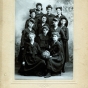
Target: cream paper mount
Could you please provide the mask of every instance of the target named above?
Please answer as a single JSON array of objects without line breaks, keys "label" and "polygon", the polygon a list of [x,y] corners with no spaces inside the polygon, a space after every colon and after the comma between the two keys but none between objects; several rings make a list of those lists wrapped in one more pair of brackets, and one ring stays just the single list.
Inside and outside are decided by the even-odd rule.
[{"label": "cream paper mount", "polygon": [[15,57],[14,59],[15,49],[15,16],[15,0],[3,0],[1,4],[0,2],[0,6],[2,6],[3,10],[1,11],[2,15],[2,29],[1,27],[2,35],[2,39],[1,37],[2,42],[1,47],[2,45],[1,52],[2,50],[1,60],[0,58],[1,66],[1,72],[0,70],[1,76],[1,88],[30,88],[49,88],[65,88],[63,87],[68,88],[88,88],[88,66],[87,68],[88,62],[88,43],[88,29],[87,25],[88,21],[87,19],[88,13],[87,8],[88,10],[88,2],[87,0],[81,1],[83,0],[74,0],[74,72],[73,80],[15,80],[14,77],[14,65]]}]

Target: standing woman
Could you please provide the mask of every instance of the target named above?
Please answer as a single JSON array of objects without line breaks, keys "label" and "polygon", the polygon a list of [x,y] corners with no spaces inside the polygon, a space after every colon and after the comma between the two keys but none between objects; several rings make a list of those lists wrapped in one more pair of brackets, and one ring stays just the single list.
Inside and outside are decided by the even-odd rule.
[{"label": "standing woman", "polygon": [[58,18],[59,21],[61,18],[66,18],[62,13],[62,7],[56,7],[56,9],[57,13],[56,18]]},{"label": "standing woman", "polygon": [[[62,72],[65,72],[64,65],[65,67],[65,62],[68,62],[69,60],[69,53],[68,46],[69,34],[68,27],[67,29],[68,24],[68,20],[65,18],[61,18],[59,22],[59,24],[61,28],[62,32],[63,30],[64,35],[62,35],[63,39],[62,40],[63,44],[64,52],[65,59],[63,67]],[[65,37],[64,38],[64,36],[65,36]]]},{"label": "standing woman", "polygon": [[26,44],[29,40],[28,35],[30,32],[36,33],[35,32],[33,29],[34,23],[35,23],[34,19],[30,19],[27,21],[28,27],[23,30],[22,33],[21,40],[20,49],[18,57],[18,60],[21,64],[22,62],[22,57],[24,50],[25,46],[25,42]]},{"label": "standing woman", "polygon": [[50,29],[50,33],[48,34],[52,35],[52,32],[58,32],[60,36],[59,39],[59,40],[63,47],[62,38],[62,34],[64,38],[63,30],[62,32],[61,28],[58,26],[59,20],[55,17],[53,20],[53,25]]},{"label": "standing woman", "polygon": [[43,14],[42,9],[43,11],[42,4],[41,3],[37,3],[36,6],[36,17],[38,21],[37,24],[41,23],[41,18]]},{"label": "standing woman", "polygon": [[41,18],[41,22],[42,23],[38,24],[37,31],[37,35],[40,35],[38,34],[42,33],[42,27],[45,26],[49,27],[49,25],[47,23],[47,18],[45,14],[43,14],[43,16]]},{"label": "standing woman", "polygon": [[31,19],[35,20],[35,25],[34,23],[33,28],[35,31],[36,33],[37,26],[37,22],[36,13],[35,9],[31,9],[29,10],[30,16],[26,21],[25,26],[25,28],[28,28],[28,21]]},{"label": "standing woman", "polygon": [[47,18],[47,22],[49,25],[50,27],[52,24],[53,19],[55,16],[56,15],[52,14],[52,9],[53,9],[51,5],[47,5],[46,9],[47,13],[46,14]]}]

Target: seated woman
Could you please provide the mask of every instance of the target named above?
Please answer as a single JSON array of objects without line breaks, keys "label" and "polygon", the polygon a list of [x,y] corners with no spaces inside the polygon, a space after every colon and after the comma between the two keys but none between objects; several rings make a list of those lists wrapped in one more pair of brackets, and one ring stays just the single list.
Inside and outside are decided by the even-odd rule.
[{"label": "seated woman", "polygon": [[51,56],[47,55],[49,57],[45,57],[47,58],[46,64],[47,68],[47,73],[45,77],[46,78],[52,76],[50,75],[55,75],[60,73],[61,75],[61,72],[64,60],[63,57],[63,53],[61,44],[58,40],[59,36],[59,33],[57,32],[52,32],[52,38],[53,40],[51,45],[50,48],[49,53],[50,51],[50,55]]},{"label": "seated woman", "polygon": [[41,51],[38,45],[34,40],[35,38],[35,34],[31,32],[28,34],[29,40],[29,42],[25,44],[24,52],[22,58],[23,61],[22,62],[21,69],[20,67],[19,73],[22,75],[31,75],[40,76],[44,74],[41,74],[45,72],[43,72],[45,68],[45,62],[42,58],[41,60]]},{"label": "seated woman", "polygon": [[38,41],[38,43],[42,51],[47,50],[49,50],[49,35],[48,37],[49,28],[47,26],[43,26],[42,29],[43,32],[40,34],[39,35],[37,39]]}]

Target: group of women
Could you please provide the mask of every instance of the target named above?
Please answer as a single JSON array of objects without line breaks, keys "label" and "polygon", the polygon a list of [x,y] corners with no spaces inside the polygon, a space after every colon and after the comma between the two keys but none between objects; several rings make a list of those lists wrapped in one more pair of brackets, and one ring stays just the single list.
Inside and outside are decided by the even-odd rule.
[{"label": "group of women", "polygon": [[61,72],[65,72],[65,62],[69,60],[68,45],[68,41],[69,37],[68,30],[67,25],[68,27],[68,21],[66,17],[62,14],[62,7],[56,7],[56,9],[57,15],[52,14],[52,9],[53,9],[51,5],[48,5],[46,8],[47,13],[45,14],[41,11],[43,11],[42,5],[41,3],[37,3],[36,5],[36,9],[30,9],[29,11],[30,15],[29,19],[25,22],[25,28],[22,32],[20,48],[19,56],[18,57],[18,61],[20,62],[21,66],[18,72],[19,72],[19,74],[27,76],[30,75],[41,76],[45,76],[43,77],[47,78],[53,75],[61,75]]}]

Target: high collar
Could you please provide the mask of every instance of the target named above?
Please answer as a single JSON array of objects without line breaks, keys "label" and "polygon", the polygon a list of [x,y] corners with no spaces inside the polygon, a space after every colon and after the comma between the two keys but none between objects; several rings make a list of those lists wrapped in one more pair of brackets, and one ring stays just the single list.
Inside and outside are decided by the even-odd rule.
[{"label": "high collar", "polygon": [[32,28],[28,27],[28,30],[31,31],[32,31]]}]

